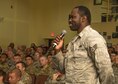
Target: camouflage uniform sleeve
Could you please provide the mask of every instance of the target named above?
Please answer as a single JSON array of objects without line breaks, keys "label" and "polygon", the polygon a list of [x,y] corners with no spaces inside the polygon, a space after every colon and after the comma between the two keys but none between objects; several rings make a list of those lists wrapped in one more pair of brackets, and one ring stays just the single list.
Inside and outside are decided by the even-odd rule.
[{"label": "camouflage uniform sleeve", "polygon": [[59,65],[60,69],[62,69],[63,71],[64,67],[64,57],[61,51],[55,55],[56,59],[60,60],[59,61]]},{"label": "camouflage uniform sleeve", "polygon": [[92,60],[95,64],[95,67],[97,71],[99,77],[100,83],[101,84],[114,84],[114,76],[111,62],[110,57],[107,50],[106,44],[103,40],[99,39],[99,41],[93,43],[92,46],[93,46],[90,51],[90,52],[94,53],[94,58],[93,56]]},{"label": "camouflage uniform sleeve", "polygon": [[24,84],[21,80],[16,84]]},{"label": "camouflage uniform sleeve", "polygon": [[61,79],[60,77],[60,80],[52,80],[52,77],[49,77],[47,81],[46,80],[45,84],[65,84],[65,80],[63,78]]}]

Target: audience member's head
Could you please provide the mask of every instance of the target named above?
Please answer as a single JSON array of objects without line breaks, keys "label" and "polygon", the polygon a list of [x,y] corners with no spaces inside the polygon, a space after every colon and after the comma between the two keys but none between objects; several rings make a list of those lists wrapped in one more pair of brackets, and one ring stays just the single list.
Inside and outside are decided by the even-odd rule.
[{"label": "audience member's head", "polygon": [[0,70],[0,84],[3,84],[5,82],[6,74],[1,68]]},{"label": "audience member's head", "polygon": [[118,64],[118,55],[116,55],[116,64]]},{"label": "audience member's head", "polygon": [[31,56],[26,56],[25,60],[26,62],[27,67],[28,66],[32,64],[33,64],[33,57]]},{"label": "audience member's head", "polygon": [[115,53],[115,51],[113,47],[108,47],[108,51],[110,55],[113,53]]},{"label": "audience member's head", "polygon": [[16,68],[14,69],[13,70],[9,72],[9,83],[12,84],[18,84],[18,83],[21,79],[22,74],[20,70]]},{"label": "audience member's head", "polygon": [[39,59],[41,56],[39,52],[35,52],[34,55],[34,59],[35,61],[39,61]]},{"label": "audience member's head", "polygon": [[14,49],[14,45],[15,46],[13,42],[11,42],[8,46],[12,48],[13,49]]},{"label": "audience member's head", "polygon": [[10,57],[10,59],[13,58],[14,54],[13,51],[6,51],[6,53],[9,59]]},{"label": "audience member's head", "polygon": [[25,52],[27,57],[28,54],[29,55],[31,55],[31,48],[27,48]]},{"label": "audience member's head", "polygon": [[1,56],[1,62],[6,62],[8,56],[6,55],[8,54],[2,53]]},{"label": "audience member's head", "polygon": [[23,62],[17,62],[16,64],[16,68],[20,69],[20,70],[22,73],[25,72],[26,66],[27,65]]},{"label": "audience member's head", "polygon": [[45,56],[41,56],[39,60],[42,67],[43,66],[44,66],[48,64],[48,58]]},{"label": "audience member's head", "polygon": [[40,46],[38,46],[36,50],[36,51],[40,53],[41,57],[43,53],[43,48]]},{"label": "audience member's head", "polygon": [[20,50],[24,52],[26,49],[26,45],[19,45],[21,46],[17,46],[17,50]]},{"label": "audience member's head", "polygon": [[111,62],[114,63],[116,62],[116,54],[115,53],[111,53],[110,57],[111,55]]},{"label": "audience member's head", "polygon": [[35,50],[37,46],[36,45],[35,43],[31,43],[30,48],[33,48]]},{"label": "audience member's head", "polygon": [[22,61],[22,59],[21,55],[17,54],[13,56],[15,57],[13,57],[14,59],[15,64],[16,63]]},{"label": "audience member's head", "polygon": [[51,63],[52,61],[52,54],[49,54],[47,58],[48,58],[48,62]]}]

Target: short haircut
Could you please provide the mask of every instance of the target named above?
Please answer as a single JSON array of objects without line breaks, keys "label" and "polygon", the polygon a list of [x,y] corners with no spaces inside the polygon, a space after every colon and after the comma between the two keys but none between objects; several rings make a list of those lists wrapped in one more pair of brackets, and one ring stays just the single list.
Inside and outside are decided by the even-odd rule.
[{"label": "short haircut", "polygon": [[0,71],[0,76],[3,76],[3,81],[5,81],[6,77],[6,72],[4,72],[1,68]]},{"label": "short haircut", "polygon": [[21,63],[23,67],[24,67],[26,68],[26,64],[24,62],[21,61],[16,63],[17,64]]},{"label": "short haircut", "polygon": [[28,55],[28,56],[25,57],[25,59],[29,57],[30,58],[33,60],[34,60],[33,57]]},{"label": "short haircut", "polygon": [[2,53],[1,55],[5,55],[7,59],[8,55],[6,53]]},{"label": "short haircut", "polygon": [[81,16],[86,16],[89,24],[91,24],[91,15],[90,11],[87,7],[83,6],[78,6],[74,7],[77,8],[79,13],[80,13]]},{"label": "short haircut", "polygon": [[19,70],[21,69],[15,68],[8,73],[10,74],[14,73],[18,76],[16,77],[21,77],[22,75],[21,71]]},{"label": "short haircut", "polygon": [[21,57],[21,55],[19,54],[15,54],[14,57],[18,56]]},{"label": "short haircut", "polygon": [[43,57],[47,59],[48,59],[48,56],[43,56],[45,55],[42,56],[39,58]]}]

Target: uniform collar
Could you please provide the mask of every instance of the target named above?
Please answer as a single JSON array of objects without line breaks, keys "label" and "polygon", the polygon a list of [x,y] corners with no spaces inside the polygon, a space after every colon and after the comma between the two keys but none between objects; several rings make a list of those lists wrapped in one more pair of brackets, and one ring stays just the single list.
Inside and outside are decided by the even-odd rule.
[{"label": "uniform collar", "polygon": [[90,29],[90,25],[89,25],[85,27],[80,33],[76,35],[72,41],[72,43],[76,42],[78,39],[82,38],[85,33]]},{"label": "uniform collar", "polygon": [[80,36],[81,39],[85,33],[90,29],[90,25],[87,26],[77,35]]}]

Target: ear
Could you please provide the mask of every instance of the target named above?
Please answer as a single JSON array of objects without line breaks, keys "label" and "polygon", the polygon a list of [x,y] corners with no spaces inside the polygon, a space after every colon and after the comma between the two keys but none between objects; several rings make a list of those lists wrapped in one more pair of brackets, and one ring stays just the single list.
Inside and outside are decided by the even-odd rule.
[{"label": "ear", "polygon": [[85,22],[87,19],[87,17],[86,16],[82,16],[81,18],[81,22]]}]

